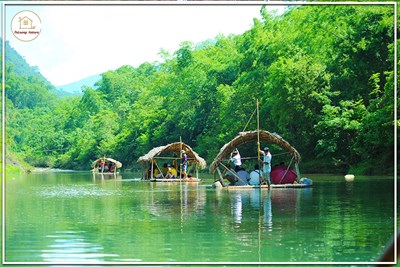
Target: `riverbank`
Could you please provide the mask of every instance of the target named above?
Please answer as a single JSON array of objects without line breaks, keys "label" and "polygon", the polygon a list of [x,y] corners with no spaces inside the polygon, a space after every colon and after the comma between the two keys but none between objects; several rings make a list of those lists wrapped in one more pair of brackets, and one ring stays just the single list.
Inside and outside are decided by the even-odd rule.
[{"label": "riverbank", "polygon": [[14,155],[8,155],[10,156],[6,156],[6,167],[5,171],[7,172],[16,173],[30,173],[34,167],[28,164],[21,159]]}]

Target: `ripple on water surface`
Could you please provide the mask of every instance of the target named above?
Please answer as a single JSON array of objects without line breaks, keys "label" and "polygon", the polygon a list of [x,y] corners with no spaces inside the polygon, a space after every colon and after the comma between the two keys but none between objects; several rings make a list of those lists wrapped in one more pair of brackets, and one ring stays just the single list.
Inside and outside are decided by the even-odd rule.
[{"label": "ripple on water surface", "polygon": [[114,189],[99,188],[99,187],[93,184],[81,185],[76,185],[70,184],[72,185],[56,185],[41,187],[35,190],[38,195],[42,197],[53,198],[53,197],[60,198],[79,198],[96,197],[113,196],[120,195],[120,192]]}]

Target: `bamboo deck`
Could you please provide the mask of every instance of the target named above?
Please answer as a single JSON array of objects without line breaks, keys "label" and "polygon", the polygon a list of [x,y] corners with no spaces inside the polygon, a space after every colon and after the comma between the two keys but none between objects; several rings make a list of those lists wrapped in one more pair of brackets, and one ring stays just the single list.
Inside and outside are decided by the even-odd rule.
[{"label": "bamboo deck", "polygon": [[152,179],[149,181],[154,182],[179,182],[177,183],[182,182],[200,182],[201,180],[202,179],[194,178],[187,178],[185,179]]},{"label": "bamboo deck", "polygon": [[[260,185],[262,186],[256,185],[245,185],[241,186],[230,186],[220,187],[229,190],[242,190],[261,189],[268,189],[268,185]],[[304,188],[311,187],[310,185],[304,184],[272,184],[271,187],[271,189],[278,188]]]},{"label": "bamboo deck", "polygon": [[119,173],[119,171],[115,172],[104,172],[94,171],[93,174],[98,175],[118,175]]}]

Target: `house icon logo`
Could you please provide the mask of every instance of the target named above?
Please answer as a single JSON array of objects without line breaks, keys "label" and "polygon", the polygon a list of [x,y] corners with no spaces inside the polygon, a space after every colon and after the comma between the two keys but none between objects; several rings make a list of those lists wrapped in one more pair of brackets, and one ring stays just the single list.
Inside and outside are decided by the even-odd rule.
[{"label": "house icon logo", "polygon": [[33,26],[33,20],[26,16],[20,19],[19,20],[19,26],[20,24],[19,28],[22,29],[35,29],[35,26]]},{"label": "house icon logo", "polygon": [[14,36],[18,39],[22,41],[31,41],[37,38],[41,32],[41,21],[38,15],[31,11],[24,10],[18,13],[13,17],[11,24],[11,29]]}]

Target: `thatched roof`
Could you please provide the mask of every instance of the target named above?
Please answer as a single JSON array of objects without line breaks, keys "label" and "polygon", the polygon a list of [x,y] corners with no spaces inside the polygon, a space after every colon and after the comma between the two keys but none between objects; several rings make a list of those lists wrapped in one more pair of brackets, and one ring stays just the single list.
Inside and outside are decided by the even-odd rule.
[{"label": "thatched roof", "polygon": [[[219,153],[214,160],[210,166],[210,172],[214,172],[216,169],[219,163],[223,161],[234,149],[244,144],[252,142],[257,142],[258,137],[257,135],[257,131],[250,131],[246,132],[242,132],[236,137],[228,143],[221,148]],[[297,163],[300,162],[301,158],[299,152],[280,136],[278,134],[269,132],[264,130],[260,130],[260,141],[266,142],[278,145],[293,155],[294,159]]]},{"label": "thatched roof", "polygon": [[171,153],[175,153],[180,156],[180,153],[181,149],[185,150],[187,155],[188,155],[189,161],[193,161],[194,160],[203,170],[206,166],[206,161],[202,158],[195,152],[193,151],[191,147],[184,143],[178,142],[170,144],[169,144],[165,146],[162,146],[151,149],[146,155],[140,157],[137,161],[138,163],[143,162],[150,161],[161,154]]},{"label": "thatched roof", "polygon": [[92,163],[92,168],[93,168],[99,163],[103,160],[107,161],[105,162],[110,162],[114,163],[117,168],[121,168],[122,167],[122,163],[116,160],[111,158],[107,158],[103,157],[104,158],[100,158],[96,160]]}]

